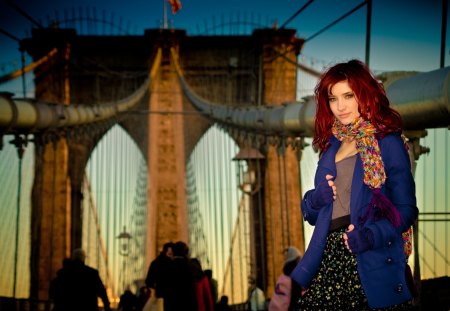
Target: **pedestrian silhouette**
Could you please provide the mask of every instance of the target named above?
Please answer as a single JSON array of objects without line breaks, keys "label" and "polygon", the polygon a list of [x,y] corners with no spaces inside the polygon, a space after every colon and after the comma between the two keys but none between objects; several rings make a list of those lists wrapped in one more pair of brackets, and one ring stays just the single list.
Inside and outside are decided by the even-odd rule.
[{"label": "pedestrian silhouette", "polygon": [[250,310],[252,311],[256,311],[265,310],[266,308],[266,300],[264,292],[257,285],[256,279],[254,277],[250,277],[249,280],[249,298]]},{"label": "pedestrian silhouette", "polygon": [[195,290],[197,305],[197,311],[214,311],[214,303],[211,292],[211,288],[210,284],[209,279],[202,269],[200,261],[196,258],[192,258],[191,261],[192,267],[193,265],[195,284]]},{"label": "pedestrian silhouette", "polygon": [[215,310],[216,311],[232,311],[232,310],[228,303],[228,296],[224,295],[222,295],[220,300],[217,304]]},{"label": "pedestrian silhouette", "polygon": [[72,261],[70,258],[65,258],[62,263],[62,268],[57,271],[57,276],[51,282],[49,290],[49,296],[53,303],[53,311],[64,311],[65,307],[64,305],[66,300],[64,296],[65,292],[64,291],[64,284],[67,279],[67,274],[71,272],[69,271]]},{"label": "pedestrian silhouette", "polygon": [[205,274],[208,278],[210,285],[211,294],[214,302],[214,304],[218,303],[218,284],[217,280],[212,277],[213,274],[211,269],[205,269],[204,272]]},{"label": "pedestrian silhouette", "polygon": [[137,305],[137,298],[135,294],[131,291],[129,287],[127,287],[123,294],[120,297],[118,308],[119,311],[136,311]]},{"label": "pedestrian silhouette", "polygon": [[168,242],[163,245],[163,248],[159,255],[152,261],[149,267],[145,283],[148,287],[154,289],[156,298],[164,298],[165,292],[167,289],[168,284],[167,271],[172,260],[173,254],[173,249],[174,243]]},{"label": "pedestrian silhouette", "polygon": [[137,297],[137,305],[136,310],[138,311],[142,311],[148,300],[149,299],[151,294],[151,290],[146,286],[141,286]]},{"label": "pedestrian silhouette", "polygon": [[164,311],[197,310],[196,294],[195,289],[194,269],[191,261],[189,258],[189,249],[186,243],[179,241],[174,244],[173,249],[173,253],[174,257],[166,275],[169,285],[164,297]]},{"label": "pedestrian silhouette", "polygon": [[54,311],[98,311],[98,297],[100,297],[103,303],[105,311],[111,311],[110,304],[105,288],[97,270],[85,264],[86,253],[81,249],[76,249],[73,253],[72,260],[64,260],[62,269],[57,272],[57,276],[51,283],[49,295],[53,299],[55,306]]}]

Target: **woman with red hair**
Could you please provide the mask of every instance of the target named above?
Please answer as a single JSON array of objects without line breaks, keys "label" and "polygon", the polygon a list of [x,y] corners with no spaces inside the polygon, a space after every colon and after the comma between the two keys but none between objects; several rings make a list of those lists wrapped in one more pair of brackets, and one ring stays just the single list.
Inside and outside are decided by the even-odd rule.
[{"label": "woman with red hair", "polygon": [[412,295],[405,280],[406,263],[402,235],[416,220],[418,213],[416,205],[415,188],[407,150],[401,135],[402,125],[400,114],[391,108],[382,84],[375,78],[366,65],[357,60],[336,64],[323,73],[315,90],[317,104],[313,145],[321,153],[315,177],[315,188],[306,192],[302,200],[303,218],[315,227],[309,246],[302,259],[291,274],[292,279],[306,290],[297,305],[299,310],[408,310],[412,308]]}]

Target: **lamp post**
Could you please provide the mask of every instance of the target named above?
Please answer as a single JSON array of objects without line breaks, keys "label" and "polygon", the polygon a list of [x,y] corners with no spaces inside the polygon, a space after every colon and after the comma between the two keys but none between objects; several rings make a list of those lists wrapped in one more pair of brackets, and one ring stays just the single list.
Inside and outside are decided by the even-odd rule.
[{"label": "lamp post", "polygon": [[[265,254],[264,233],[264,210],[262,196],[262,191],[263,175],[260,162],[266,158],[260,152],[260,151],[254,148],[243,146],[232,160],[239,162],[239,174],[240,182],[239,187],[244,194],[249,196],[249,210],[250,244],[250,279],[254,280],[259,288],[265,288],[265,265],[264,258]],[[241,173],[241,162],[246,162],[247,167],[246,171]]]},{"label": "lamp post", "polygon": [[256,194],[260,190],[261,186],[261,174],[260,165],[259,161],[265,158],[257,149],[249,147],[241,147],[237,155],[233,159],[233,161],[239,161],[239,174],[241,174],[241,162],[246,162],[247,166],[247,170],[243,174],[242,179],[242,183],[238,185],[242,191],[247,194],[252,195]]},{"label": "lamp post", "polygon": [[122,231],[117,237],[117,239],[119,239],[120,246],[119,247],[119,254],[124,257],[123,260],[122,278],[123,280],[123,291],[125,290],[125,286],[126,262],[126,258],[129,256],[130,252],[130,240],[132,239],[132,235],[127,232],[126,230],[126,226],[124,226]]}]

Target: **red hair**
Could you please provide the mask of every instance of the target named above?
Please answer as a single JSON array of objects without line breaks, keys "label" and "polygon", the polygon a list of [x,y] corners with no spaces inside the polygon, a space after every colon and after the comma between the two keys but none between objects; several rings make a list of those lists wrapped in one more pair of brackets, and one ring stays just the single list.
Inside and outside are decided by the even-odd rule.
[{"label": "red hair", "polygon": [[382,83],[375,79],[373,75],[365,64],[358,60],[350,60],[349,62],[336,64],[323,73],[315,89],[316,106],[315,131],[313,142],[313,147],[323,153],[329,146],[329,140],[331,133],[331,129],[335,118],[330,108],[328,99],[331,88],[337,83],[346,80],[354,93],[359,106],[359,112],[362,118],[371,122],[377,130],[377,136],[382,137],[389,133],[401,131],[402,126],[402,122],[400,114],[391,108]]}]

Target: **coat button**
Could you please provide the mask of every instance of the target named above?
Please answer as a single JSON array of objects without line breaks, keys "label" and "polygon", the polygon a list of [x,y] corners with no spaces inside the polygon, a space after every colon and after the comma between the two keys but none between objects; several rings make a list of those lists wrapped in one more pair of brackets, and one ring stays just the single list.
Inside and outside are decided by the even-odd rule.
[{"label": "coat button", "polygon": [[388,241],[387,244],[388,248],[389,247],[392,245],[392,241]]},{"label": "coat button", "polygon": [[399,294],[400,293],[403,291],[403,285],[402,284],[398,284],[396,290]]},{"label": "coat button", "polygon": [[386,259],[386,263],[391,264],[393,260],[391,259],[393,258],[389,257]]}]

